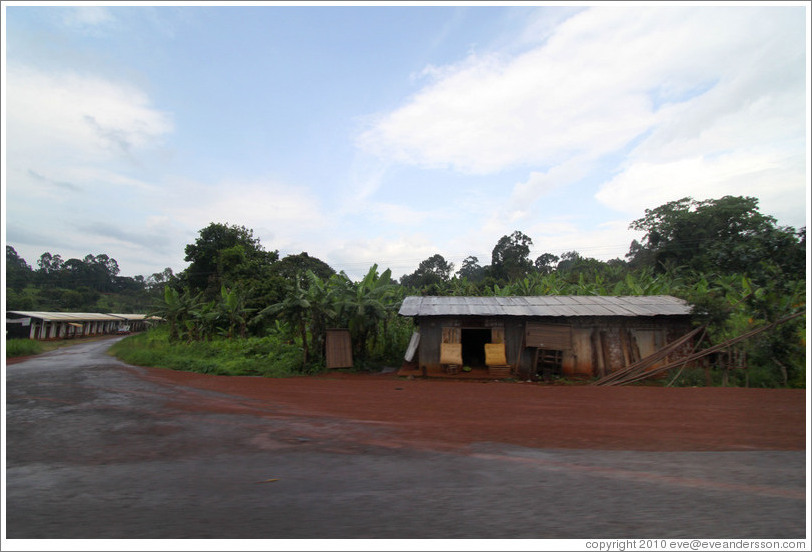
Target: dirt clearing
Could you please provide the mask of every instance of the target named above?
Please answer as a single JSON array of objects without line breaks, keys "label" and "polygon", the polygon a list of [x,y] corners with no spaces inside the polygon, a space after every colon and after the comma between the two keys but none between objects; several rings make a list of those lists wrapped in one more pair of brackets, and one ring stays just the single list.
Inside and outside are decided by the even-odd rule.
[{"label": "dirt clearing", "polygon": [[156,382],[223,393],[247,401],[198,403],[194,408],[231,410],[267,406],[300,416],[329,417],[379,424],[390,428],[392,442],[427,448],[463,447],[476,442],[494,442],[538,448],[674,451],[803,450],[805,446],[805,391],[782,389],[625,387],[559,386],[510,382],[443,381],[400,378],[392,374],[369,375],[336,373],[321,376],[278,379],[216,376],[149,368],[145,377]]}]

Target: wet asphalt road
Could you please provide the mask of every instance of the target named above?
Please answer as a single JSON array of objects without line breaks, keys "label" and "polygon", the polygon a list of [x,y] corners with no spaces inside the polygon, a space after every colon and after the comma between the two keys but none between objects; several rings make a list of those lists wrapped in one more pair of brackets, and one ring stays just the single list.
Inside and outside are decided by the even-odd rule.
[{"label": "wet asphalt road", "polygon": [[[272,404],[192,389],[171,387],[142,379],[139,368],[129,367],[104,354],[112,340],[77,345],[6,367],[7,398],[6,536],[10,539],[223,539],[468,538],[477,539],[702,538],[805,538],[805,459],[803,451],[657,452],[534,449],[479,442],[457,453],[378,445],[375,437],[388,429],[375,424],[291,414]],[[194,408],[203,403],[241,406],[238,414]]]}]

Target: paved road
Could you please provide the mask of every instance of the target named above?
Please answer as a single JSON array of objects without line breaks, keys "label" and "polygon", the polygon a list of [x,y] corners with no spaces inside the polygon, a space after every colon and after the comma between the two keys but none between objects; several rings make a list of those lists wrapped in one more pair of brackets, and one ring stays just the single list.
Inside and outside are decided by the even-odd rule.
[{"label": "paved road", "polygon": [[[7,535],[8,539],[259,538],[341,539],[346,538],[524,538],[805,538],[805,460],[803,451],[676,452],[664,453],[581,450],[542,450],[482,442],[456,453],[377,445],[375,435],[388,430],[385,426],[288,413],[277,405],[187,388],[172,388],[143,378],[141,369],[127,366],[104,354],[111,340],[74,346],[7,367]],[[203,403],[224,408],[195,408]]]}]

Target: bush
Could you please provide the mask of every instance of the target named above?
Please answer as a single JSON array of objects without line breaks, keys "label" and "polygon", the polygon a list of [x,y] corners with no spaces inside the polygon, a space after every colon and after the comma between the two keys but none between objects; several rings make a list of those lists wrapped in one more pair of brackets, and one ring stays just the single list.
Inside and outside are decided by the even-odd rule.
[{"label": "bush", "polygon": [[6,341],[6,358],[35,355],[43,352],[42,344],[34,340],[28,339],[11,339]]},{"label": "bush", "polygon": [[285,343],[275,336],[244,338],[219,338],[208,341],[185,343],[169,342],[167,328],[161,327],[152,329],[142,334],[131,336],[113,345],[110,352],[123,361],[134,365],[166,368],[175,370],[217,375],[280,377],[287,377],[301,373],[301,351],[299,347]]}]

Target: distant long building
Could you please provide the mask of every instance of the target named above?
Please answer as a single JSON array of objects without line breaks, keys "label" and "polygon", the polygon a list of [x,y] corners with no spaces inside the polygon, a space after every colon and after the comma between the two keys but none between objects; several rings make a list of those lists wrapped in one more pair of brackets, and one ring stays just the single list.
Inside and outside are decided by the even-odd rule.
[{"label": "distant long building", "polygon": [[108,334],[125,333],[145,330],[151,324],[157,322],[158,318],[142,314],[86,313],[29,311],[6,311],[6,338],[26,338],[39,340],[60,339]]}]

